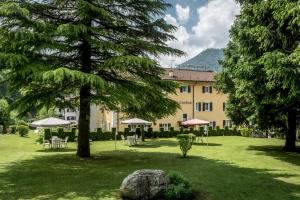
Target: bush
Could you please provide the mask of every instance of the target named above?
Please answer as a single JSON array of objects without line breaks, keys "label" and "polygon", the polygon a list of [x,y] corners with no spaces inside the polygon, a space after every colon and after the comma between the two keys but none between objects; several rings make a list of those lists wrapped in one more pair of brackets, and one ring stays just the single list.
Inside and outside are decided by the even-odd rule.
[{"label": "bush", "polygon": [[29,127],[24,125],[19,125],[18,128],[18,132],[21,137],[24,137],[28,135],[29,131]]},{"label": "bush", "polygon": [[19,127],[21,125],[28,126],[28,123],[23,120],[20,120],[18,123]]},{"label": "bush", "polygon": [[187,180],[182,176],[178,174],[174,173],[172,173],[168,175],[169,180],[169,184],[167,189],[159,194],[154,199],[174,200],[191,200],[195,198],[195,197],[191,188],[191,186]]},{"label": "bush", "polygon": [[184,158],[186,157],[188,152],[192,147],[193,143],[195,139],[196,138],[194,134],[181,134],[177,135],[177,137],[181,151],[182,151],[182,154]]},{"label": "bush", "polygon": [[12,125],[10,126],[11,132],[11,134],[16,134],[17,130],[17,126],[16,125]]},{"label": "bush", "polygon": [[250,137],[251,133],[251,129],[245,128],[241,128],[240,130],[241,136],[248,137]]}]

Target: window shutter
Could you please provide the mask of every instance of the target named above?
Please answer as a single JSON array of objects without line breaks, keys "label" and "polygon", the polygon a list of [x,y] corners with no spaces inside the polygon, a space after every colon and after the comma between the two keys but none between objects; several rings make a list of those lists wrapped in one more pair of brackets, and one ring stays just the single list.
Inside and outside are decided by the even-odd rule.
[{"label": "window shutter", "polygon": [[205,86],[202,86],[202,93],[205,93]]},{"label": "window shutter", "polygon": [[202,106],[204,112],[205,110],[205,102],[203,102],[202,104],[203,108]]},{"label": "window shutter", "polygon": [[225,128],[225,120],[223,120],[223,128]]},{"label": "window shutter", "polygon": [[184,92],[183,91],[182,85],[180,88],[180,93]]},{"label": "window shutter", "polygon": [[211,101],[210,106],[210,111],[213,111],[213,103]]},{"label": "window shutter", "polygon": [[189,84],[188,89],[188,93],[192,92],[191,91],[191,86]]},{"label": "window shutter", "polygon": [[172,127],[171,126],[171,123],[168,123],[168,128]]},{"label": "window shutter", "polygon": [[209,87],[210,93],[212,93],[212,86]]},{"label": "window shutter", "polygon": [[201,111],[201,102],[197,103],[199,104],[198,107],[199,107],[199,111]]}]

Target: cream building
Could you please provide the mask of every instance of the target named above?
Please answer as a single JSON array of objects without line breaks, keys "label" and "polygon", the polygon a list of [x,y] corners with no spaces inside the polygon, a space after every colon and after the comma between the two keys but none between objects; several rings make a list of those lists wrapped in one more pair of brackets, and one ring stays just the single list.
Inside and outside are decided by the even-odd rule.
[{"label": "cream building", "polygon": [[[161,128],[168,130],[172,127],[174,127],[176,131],[180,129],[181,122],[192,119],[199,119],[209,121],[211,126],[216,127],[216,126],[223,127],[231,125],[231,121],[226,117],[225,110],[225,104],[227,97],[226,95],[219,93],[213,88],[215,72],[180,69],[166,69],[166,72],[163,78],[167,80],[177,81],[180,85],[180,87],[175,94],[170,95],[170,98],[178,102],[181,107],[175,114],[153,122],[153,130],[157,132]],[[91,131],[95,131],[97,128],[101,128],[105,131],[110,131],[112,127],[115,127],[122,131],[129,126],[121,124],[121,121],[125,119],[122,114],[118,114],[113,111],[108,111],[94,105],[91,108],[91,122],[90,127]]]},{"label": "cream building", "polygon": [[[192,119],[199,119],[209,121],[211,126],[215,127],[218,126],[223,127],[231,125],[231,121],[226,117],[225,110],[225,104],[227,96],[219,93],[213,88],[215,72],[208,72],[191,70],[175,69],[167,69],[163,79],[177,81],[180,85],[180,87],[175,94],[170,95],[170,98],[178,102],[181,107],[175,114],[153,122],[153,130],[157,132],[161,128],[168,130],[173,126],[176,130],[180,129],[181,122]],[[119,119],[118,116],[122,116],[122,114],[118,115],[114,112],[110,112],[97,109],[92,109],[92,116],[98,115],[98,118],[91,118],[91,131],[97,127],[100,127],[110,131],[112,127],[115,127],[122,131],[129,126],[121,124],[121,122],[124,118]],[[94,125],[95,123],[99,124]]]},{"label": "cream building", "polygon": [[227,96],[219,93],[213,88],[215,72],[189,70],[183,69],[166,69],[166,73],[163,79],[170,80],[179,82],[180,86],[175,95],[170,95],[170,98],[176,101],[180,104],[181,108],[173,115],[159,120],[153,125],[154,130],[160,130],[158,129],[163,128],[168,131],[170,127],[174,127],[176,129],[180,129],[181,122],[192,119],[199,119],[209,121],[211,126],[215,127],[218,126],[222,127],[231,125],[231,121],[226,117],[225,110],[225,104]]}]

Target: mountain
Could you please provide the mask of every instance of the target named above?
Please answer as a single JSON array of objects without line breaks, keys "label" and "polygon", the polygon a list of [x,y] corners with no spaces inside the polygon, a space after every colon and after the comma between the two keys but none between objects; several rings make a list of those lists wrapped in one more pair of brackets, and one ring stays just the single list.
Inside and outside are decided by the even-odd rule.
[{"label": "mountain", "polygon": [[205,50],[193,58],[177,66],[179,67],[176,68],[187,69],[192,69],[202,71],[219,71],[221,67],[218,62],[218,61],[223,59],[224,58],[224,54],[222,49],[207,49]]}]

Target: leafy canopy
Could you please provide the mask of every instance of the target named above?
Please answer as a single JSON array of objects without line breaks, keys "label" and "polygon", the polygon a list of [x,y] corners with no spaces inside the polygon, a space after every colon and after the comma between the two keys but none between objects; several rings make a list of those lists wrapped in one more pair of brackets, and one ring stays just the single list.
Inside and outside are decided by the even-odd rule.
[{"label": "leafy canopy", "polygon": [[225,50],[225,60],[222,62],[223,70],[217,77],[217,88],[223,92],[229,94],[227,112],[236,124],[247,124],[253,122],[262,128],[277,127],[287,127],[287,114],[293,112],[297,118],[300,114],[300,27],[300,1],[296,0],[266,0],[264,1],[242,1],[242,8],[241,13],[237,18],[230,32],[231,40],[228,46]]},{"label": "leafy canopy", "polygon": [[143,115],[148,119],[156,119],[172,113],[178,108],[178,104],[168,98],[168,93],[174,93],[177,86],[174,82],[162,80],[161,77],[164,72],[155,59],[162,54],[182,55],[181,51],[168,47],[166,42],[175,39],[171,33],[177,28],[169,24],[163,19],[165,10],[170,6],[163,0],[79,0],[75,1],[69,0],[44,0],[40,1],[26,0],[9,0],[0,2],[0,67],[9,71],[7,79],[12,90],[21,90],[22,97],[12,106],[24,114],[33,107],[42,108],[46,105],[50,107],[54,107],[79,106],[79,91],[84,85],[91,88],[90,101],[111,110],[116,110],[136,115]]}]

